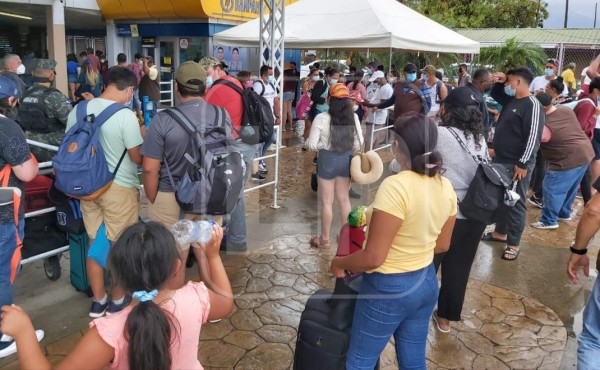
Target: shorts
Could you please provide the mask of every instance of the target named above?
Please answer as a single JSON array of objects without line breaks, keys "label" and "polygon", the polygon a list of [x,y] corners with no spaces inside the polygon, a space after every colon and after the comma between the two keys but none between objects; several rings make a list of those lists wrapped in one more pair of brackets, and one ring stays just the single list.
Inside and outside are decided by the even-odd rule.
[{"label": "shorts", "polygon": [[591,142],[595,153],[594,160],[600,160],[600,129],[596,128],[595,128],[593,133],[593,137]]},{"label": "shorts", "polygon": [[352,151],[338,152],[327,150],[320,150],[318,156],[317,174],[319,178],[327,180],[332,180],[338,177],[345,177],[350,178],[350,164],[352,157]]},{"label": "shorts", "polygon": [[68,75],[68,83],[77,83],[77,80],[78,76],[76,75]]},{"label": "shorts", "polygon": [[[154,203],[149,203],[147,211],[147,216],[149,220],[160,223],[170,229],[172,225],[181,219],[187,219],[197,221],[205,219],[213,219],[217,224],[222,225],[223,220],[221,216],[212,216],[189,214],[183,214],[177,201],[174,192],[163,192],[159,191],[155,199]],[[180,245],[181,250],[185,250],[189,249],[190,245]]]},{"label": "shorts", "polygon": [[289,101],[294,101],[295,97],[295,92],[291,91],[285,92],[284,90],[283,96],[283,100],[286,101],[291,102]]},{"label": "shorts", "polygon": [[138,221],[139,217],[139,192],[137,188],[128,188],[113,183],[107,191],[95,200],[91,201],[81,201],[81,208],[85,227],[90,239],[95,239],[97,231],[102,223],[104,222],[108,239],[112,242],[116,241],[119,236],[124,229]]}]

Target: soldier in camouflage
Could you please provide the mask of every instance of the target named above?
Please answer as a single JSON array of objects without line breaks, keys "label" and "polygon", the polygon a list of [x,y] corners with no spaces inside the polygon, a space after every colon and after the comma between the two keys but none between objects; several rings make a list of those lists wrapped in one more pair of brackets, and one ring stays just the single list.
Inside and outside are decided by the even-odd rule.
[{"label": "soldier in camouflage", "polygon": [[[26,133],[28,139],[55,146],[59,146],[65,133],[65,129],[68,115],[72,109],[71,101],[58,90],[54,88],[56,74],[55,70],[56,61],[47,59],[39,59],[32,73],[34,84],[24,93],[19,110],[19,123]],[[39,162],[51,161],[54,152],[31,145],[31,150]]]}]

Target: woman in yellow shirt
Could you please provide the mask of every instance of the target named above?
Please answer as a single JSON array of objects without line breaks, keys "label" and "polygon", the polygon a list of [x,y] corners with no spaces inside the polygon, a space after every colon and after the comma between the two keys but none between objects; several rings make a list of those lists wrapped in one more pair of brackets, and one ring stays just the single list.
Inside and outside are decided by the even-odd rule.
[{"label": "woman in yellow shirt", "polygon": [[354,314],[351,338],[346,365],[346,369],[372,369],[391,336],[395,338],[399,367],[403,369],[426,369],[425,352],[428,326],[439,292],[433,261],[434,253],[448,251],[457,211],[457,198],[450,182],[442,176],[442,157],[436,150],[438,132],[436,124],[421,114],[397,119],[394,127],[395,137],[392,141],[392,152],[402,168],[401,172],[385,179],[378,190],[374,201],[367,213],[368,228],[366,242],[363,250],[349,256],[335,258],[331,265],[331,273],[337,277],[344,277],[346,270],[354,273],[365,272]]}]

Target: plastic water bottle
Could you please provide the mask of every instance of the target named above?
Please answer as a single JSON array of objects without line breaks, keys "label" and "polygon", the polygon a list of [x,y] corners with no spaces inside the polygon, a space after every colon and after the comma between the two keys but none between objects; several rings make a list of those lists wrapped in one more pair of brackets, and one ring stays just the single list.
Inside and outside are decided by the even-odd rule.
[{"label": "plastic water bottle", "polygon": [[213,221],[195,221],[183,219],[176,222],[171,228],[173,234],[177,243],[180,245],[184,245],[196,242],[204,244],[210,241],[212,237],[213,226],[217,223]]}]

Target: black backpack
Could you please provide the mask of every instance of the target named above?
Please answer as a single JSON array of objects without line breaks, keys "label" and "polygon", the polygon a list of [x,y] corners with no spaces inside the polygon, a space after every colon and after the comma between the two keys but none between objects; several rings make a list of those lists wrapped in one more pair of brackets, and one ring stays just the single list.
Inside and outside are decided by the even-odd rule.
[{"label": "black backpack", "polygon": [[[45,101],[46,97],[58,89],[41,86],[36,86],[29,89],[24,95],[18,108],[18,121],[20,126],[26,131],[40,132],[45,133],[51,131],[52,126],[59,124],[58,120],[49,117],[47,113]],[[40,90],[43,90],[42,94],[36,95],[32,94]]]},{"label": "black backpack", "polygon": [[191,143],[191,151],[184,154],[184,158],[188,161],[186,173],[175,183],[166,158],[164,160],[168,176],[175,192],[176,200],[184,213],[210,215],[219,215],[231,213],[243,189],[245,165],[242,156],[226,126],[226,113],[224,109],[214,106],[216,121],[211,123],[203,117],[198,118],[207,122],[204,131],[199,131],[178,108],[171,108],[163,111],[167,114],[186,130],[190,137]]},{"label": "black backpack", "polygon": [[459,202],[459,207],[462,214],[468,219],[485,223],[486,224],[491,224],[495,222],[497,218],[496,216],[499,208],[504,205],[505,195],[510,188],[511,180],[508,169],[503,166],[498,164],[488,163],[479,159],[470,152],[466,145],[452,128],[447,128],[478,165],[474,178],[470,182],[467,192],[463,200]]},{"label": "black backpack", "polygon": [[265,142],[271,138],[273,134],[275,121],[272,107],[266,99],[251,89],[242,89],[234,83],[225,79],[219,79],[212,85],[223,84],[231,88],[241,95],[244,107],[240,131],[236,130],[241,140],[245,143],[252,145]]}]

